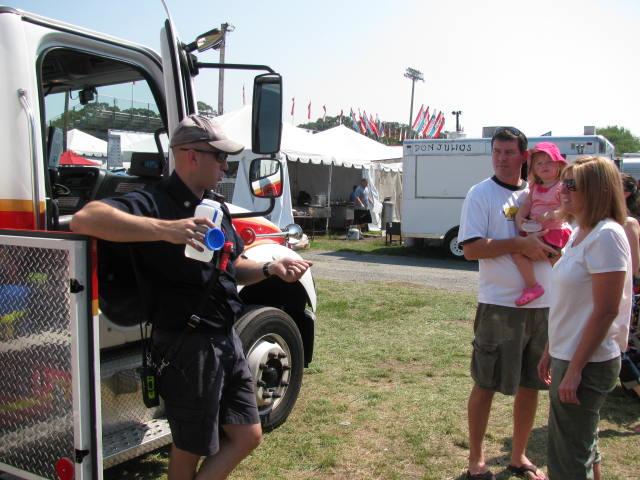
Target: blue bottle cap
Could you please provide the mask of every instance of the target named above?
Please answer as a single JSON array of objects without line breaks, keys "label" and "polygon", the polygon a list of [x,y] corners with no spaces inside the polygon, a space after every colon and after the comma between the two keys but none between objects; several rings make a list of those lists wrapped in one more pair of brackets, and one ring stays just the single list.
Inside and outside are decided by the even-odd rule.
[{"label": "blue bottle cap", "polygon": [[221,229],[217,228],[210,228],[206,233],[204,237],[204,243],[207,248],[214,251],[220,250],[223,246],[225,241],[225,237],[224,233]]}]

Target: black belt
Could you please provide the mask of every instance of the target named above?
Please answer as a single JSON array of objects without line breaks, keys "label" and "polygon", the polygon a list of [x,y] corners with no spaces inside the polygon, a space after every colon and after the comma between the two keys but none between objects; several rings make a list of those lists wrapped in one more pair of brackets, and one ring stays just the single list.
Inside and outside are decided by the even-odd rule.
[{"label": "black belt", "polygon": [[171,343],[175,341],[177,337],[189,332],[208,334],[227,334],[231,333],[233,326],[229,323],[221,324],[213,320],[207,319],[196,315],[192,315],[187,323],[187,325],[184,330],[179,330],[173,331],[167,330],[163,330],[159,328],[154,328],[152,337],[155,341],[163,343]]}]

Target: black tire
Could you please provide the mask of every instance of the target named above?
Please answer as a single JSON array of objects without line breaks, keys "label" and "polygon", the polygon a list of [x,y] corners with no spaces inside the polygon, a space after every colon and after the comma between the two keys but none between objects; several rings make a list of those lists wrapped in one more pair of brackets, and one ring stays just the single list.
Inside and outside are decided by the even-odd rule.
[{"label": "black tire", "polygon": [[457,228],[447,233],[444,239],[443,243],[443,247],[449,256],[455,258],[460,259],[464,258],[463,250],[458,243],[458,230]]},{"label": "black tire", "polygon": [[271,307],[259,307],[244,314],[236,323],[236,329],[242,342],[245,353],[256,382],[255,387],[257,401],[263,429],[267,431],[273,430],[285,422],[296,402],[302,382],[304,363],[304,347],[298,327],[290,316],[282,310]]}]

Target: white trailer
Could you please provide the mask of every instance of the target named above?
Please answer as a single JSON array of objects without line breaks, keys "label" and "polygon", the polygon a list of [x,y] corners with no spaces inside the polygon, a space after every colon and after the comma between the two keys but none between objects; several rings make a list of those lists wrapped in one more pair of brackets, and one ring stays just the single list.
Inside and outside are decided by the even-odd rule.
[{"label": "white trailer", "polygon": [[[480,138],[478,139],[408,140],[404,142],[403,169],[402,236],[411,241],[432,241],[439,242],[449,254],[455,257],[462,257],[463,253],[457,242],[457,237],[462,204],[470,187],[493,174],[491,158],[491,138]],[[558,137],[549,136],[529,138],[529,148],[545,140],[557,144],[561,152],[570,161],[582,155],[599,155],[614,159],[614,146],[602,136],[584,136]]]},{"label": "white trailer", "polygon": [[640,151],[635,153],[626,153],[622,155],[620,167],[623,173],[626,173],[634,177],[638,182],[640,179]]}]

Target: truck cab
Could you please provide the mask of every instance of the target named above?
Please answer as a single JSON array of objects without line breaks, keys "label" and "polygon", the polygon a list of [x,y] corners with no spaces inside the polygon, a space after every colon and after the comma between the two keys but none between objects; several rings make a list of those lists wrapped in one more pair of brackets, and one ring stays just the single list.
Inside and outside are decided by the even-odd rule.
[{"label": "truck cab", "polygon": [[[173,171],[173,159],[168,148],[168,135],[187,114],[198,113],[192,82],[201,69],[222,67],[198,61],[198,55],[218,43],[221,35],[215,28],[187,44],[180,41],[169,18],[161,30],[161,52],[127,41],[8,7],[0,7],[0,65],[5,73],[0,82],[1,123],[0,140],[0,272],[0,470],[27,478],[101,478],[104,469],[172,442],[162,406],[146,409],[140,391],[141,338],[144,316],[128,247],[81,236],[68,231],[71,216],[89,201],[147,188]],[[275,277],[239,290],[248,308],[236,325],[256,382],[256,397],[265,430],[282,425],[296,403],[304,368],[313,360],[316,296],[310,270],[295,284],[286,284]],[[263,65],[233,65],[224,67],[259,70],[254,83],[253,126],[253,151],[265,156],[255,162],[277,162],[272,156],[279,149],[282,105],[280,76]],[[284,256],[299,257],[290,247],[298,234],[294,227],[282,231],[264,217],[268,212],[248,212],[229,204],[235,228],[245,240],[247,257],[263,262]],[[84,133],[108,145],[106,156],[72,149],[72,131]],[[134,132],[142,141],[123,147],[123,132]],[[259,164],[249,180],[260,184]],[[255,194],[270,197],[273,192],[258,189]],[[133,101],[133,89],[145,103]]]}]

